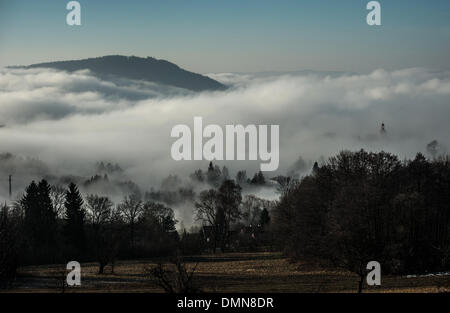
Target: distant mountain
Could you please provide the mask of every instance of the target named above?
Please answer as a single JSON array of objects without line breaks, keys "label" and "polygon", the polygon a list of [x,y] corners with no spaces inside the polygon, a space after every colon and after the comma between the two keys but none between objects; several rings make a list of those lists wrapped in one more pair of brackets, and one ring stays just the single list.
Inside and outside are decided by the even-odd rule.
[{"label": "distant mountain", "polygon": [[219,90],[223,90],[228,87],[208,77],[195,73],[187,71],[170,62],[163,60],[159,60],[151,57],[143,58],[132,56],[128,57],[126,56],[114,55],[80,60],[76,60],[52,62],[35,64],[19,67],[22,68],[51,68],[71,72],[84,69],[88,69],[98,76],[105,78],[112,76],[137,80],[142,80],[183,88],[194,91]]}]

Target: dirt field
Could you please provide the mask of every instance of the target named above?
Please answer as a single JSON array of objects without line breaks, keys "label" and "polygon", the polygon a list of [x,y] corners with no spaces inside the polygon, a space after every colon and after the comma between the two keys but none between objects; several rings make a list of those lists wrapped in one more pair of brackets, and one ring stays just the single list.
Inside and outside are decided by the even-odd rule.
[{"label": "dirt field", "polygon": [[[290,262],[279,253],[232,253],[191,257],[187,260],[189,268],[199,262],[194,277],[194,284],[205,292],[323,292],[356,292],[358,277],[354,274],[340,270],[322,269],[300,262],[296,263]],[[146,269],[155,266],[155,261],[121,261],[116,264],[112,275],[109,265],[106,269],[106,273],[102,275],[97,274],[98,269],[96,263],[84,263],[81,270],[82,278],[82,286],[75,288],[63,288],[62,284],[66,274],[64,265],[32,266],[21,268],[13,289],[7,292],[164,292],[155,283],[155,279],[146,274]],[[364,292],[450,292],[450,276],[419,277],[413,278],[390,276],[382,276],[382,286],[376,287],[365,287]]]}]

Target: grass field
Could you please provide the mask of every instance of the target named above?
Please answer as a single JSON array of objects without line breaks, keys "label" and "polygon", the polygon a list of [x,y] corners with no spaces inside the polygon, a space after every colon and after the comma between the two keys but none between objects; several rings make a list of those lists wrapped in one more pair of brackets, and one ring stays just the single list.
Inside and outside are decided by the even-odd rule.
[{"label": "grass field", "polygon": [[[358,277],[354,274],[341,270],[325,269],[301,262],[291,262],[279,253],[269,252],[267,253],[231,253],[191,257],[186,259],[187,265],[191,268],[198,263],[193,281],[195,285],[205,292],[266,292],[270,293],[299,292],[342,292],[349,293],[357,291]],[[64,292],[164,292],[155,283],[155,279],[145,272],[155,264],[155,260],[141,261],[121,261],[116,263],[113,274],[108,266],[104,275],[97,275],[98,268],[95,263],[84,263],[81,268],[82,280],[82,286],[74,288],[64,288]],[[62,283],[66,277],[65,265],[48,265],[46,266],[31,266],[20,268],[18,277],[14,283],[13,288],[7,292],[63,292]],[[364,292],[450,292],[450,276],[440,276],[408,278],[395,276],[382,276],[382,285],[377,287],[364,287]]]}]

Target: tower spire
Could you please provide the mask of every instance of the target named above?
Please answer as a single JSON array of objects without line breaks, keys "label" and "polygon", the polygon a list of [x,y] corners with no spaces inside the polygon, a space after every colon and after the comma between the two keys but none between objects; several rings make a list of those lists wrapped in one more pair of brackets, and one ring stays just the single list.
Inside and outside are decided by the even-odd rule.
[{"label": "tower spire", "polygon": [[12,195],[12,175],[9,175],[9,180],[8,178],[9,184],[9,197],[11,201]]},{"label": "tower spire", "polygon": [[382,122],[380,132],[382,135],[386,134],[385,124],[386,123]]}]

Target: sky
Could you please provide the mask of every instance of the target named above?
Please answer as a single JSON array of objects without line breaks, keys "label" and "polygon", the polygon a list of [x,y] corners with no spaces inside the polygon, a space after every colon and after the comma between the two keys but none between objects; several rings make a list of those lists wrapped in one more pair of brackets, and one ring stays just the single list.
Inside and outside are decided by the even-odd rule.
[{"label": "sky", "polygon": [[282,71],[311,70],[368,73],[376,69],[395,70],[414,67],[422,67],[442,70],[450,67],[450,0],[410,0],[380,1],[382,10],[382,26],[370,26],[366,24],[367,0],[315,1],[287,0],[278,1],[272,0],[158,0],[134,1],[80,0],[82,26],[67,26],[66,21],[66,4],[70,1],[56,0],[0,0],[0,66],[28,64],[56,60],[76,59],[114,54],[149,56],[169,60],[189,70],[202,73]]}]

